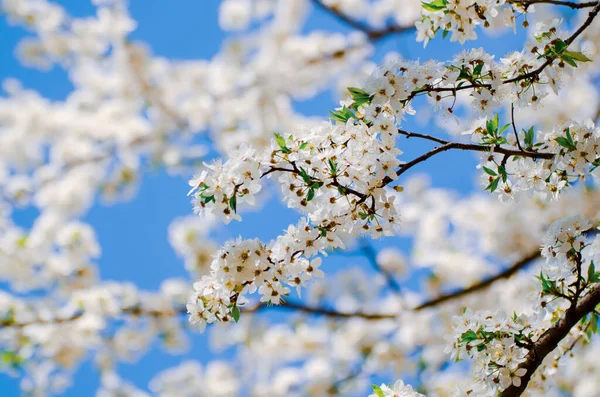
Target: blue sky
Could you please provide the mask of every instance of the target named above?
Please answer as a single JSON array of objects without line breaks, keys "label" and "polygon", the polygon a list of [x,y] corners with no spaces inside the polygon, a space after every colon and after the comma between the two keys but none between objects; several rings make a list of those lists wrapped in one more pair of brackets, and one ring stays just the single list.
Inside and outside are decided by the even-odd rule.
[{"label": "blue sky", "polygon": [[[185,178],[171,177],[160,171],[146,173],[136,198],[128,202],[107,206],[97,203],[84,219],[95,227],[103,252],[99,262],[101,275],[105,279],[133,281],[143,289],[156,289],[165,277],[186,276],[181,262],[175,255],[167,241],[168,224],[176,217],[191,214],[191,209],[187,195],[188,187]],[[146,41],[156,55],[181,59],[211,58],[219,49],[224,36],[217,24],[218,0],[131,0],[131,14],[138,23],[138,28],[132,35],[132,39]],[[46,97],[56,100],[64,99],[72,88],[64,72],[57,68],[45,73],[20,66],[14,55],[15,43],[29,33],[19,27],[10,26],[4,16],[0,16],[0,79],[14,77],[22,81],[26,87],[36,89]],[[475,159],[468,153],[448,153],[436,157],[413,171],[430,173],[434,185],[453,188],[464,194],[480,188],[473,183]],[[275,203],[268,212],[246,214],[244,222],[225,227],[218,233],[223,237],[241,235],[245,237],[272,238],[290,223],[295,223],[299,215]],[[407,57],[425,59],[434,58],[442,60],[449,58],[460,49],[459,45],[435,39],[424,51],[422,44],[414,42],[414,35],[390,37],[377,44],[376,60],[390,50],[399,51]],[[124,378],[145,389],[150,378],[160,370],[177,364],[182,360],[181,356],[173,357],[156,349],[133,365],[122,364],[118,370]],[[98,385],[98,376],[91,363],[86,363],[75,378],[75,384],[63,395],[68,396],[92,396]],[[509,33],[500,38],[483,38],[470,46],[483,46],[500,55],[516,48],[522,39]],[[331,93],[325,93],[312,100],[297,104],[299,109],[305,114],[327,117],[327,110],[336,106]],[[306,29],[345,30],[335,19],[321,11],[313,14]],[[202,362],[214,356],[208,349],[206,336],[196,336],[190,354],[182,357],[197,359]],[[75,17],[93,14],[95,9],[85,0],[59,0]],[[3,396],[18,395],[18,380],[0,373],[0,389]],[[349,264],[366,264],[362,259],[339,256],[326,259],[326,269],[340,268]],[[411,141],[403,145],[406,159],[410,159],[430,146]],[[30,225],[36,213],[30,210],[17,213],[16,218],[20,224]],[[434,128],[426,130],[409,121],[405,129],[436,134],[441,133]],[[391,239],[376,242],[378,246],[394,244],[407,249],[408,243]]]}]

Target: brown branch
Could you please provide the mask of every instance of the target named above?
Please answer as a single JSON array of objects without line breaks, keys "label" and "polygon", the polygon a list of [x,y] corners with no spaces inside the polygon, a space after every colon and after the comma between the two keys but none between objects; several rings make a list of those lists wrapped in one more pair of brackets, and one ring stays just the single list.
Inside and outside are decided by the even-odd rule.
[{"label": "brown branch", "polygon": [[[287,302],[281,305],[268,305],[263,302],[252,307],[242,309],[242,313],[255,313],[267,309],[277,309],[287,311],[295,311],[317,315],[323,315],[332,318],[362,318],[368,320],[376,320],[393,319],[398,316],[395,314],[383,314],[359,312],[339,312],[328,308],[306,306],[299,303]],[[157,319],[177,316],[187,314],[186,306],[176,307],[166,310],[149,310],[139,306],[133,306],[121,309],[121,313],[137,317],[145,316]],[[46,320],[38,319],[25,323],[21,323],[10,320],[6,320],[0,321],[0,329],[9,327],[22,328],[32,325],[46,324],[51,325],[56,325],[70,323],[82,317],[85,312],[79,312],[71,317],[63,318],[58,318]]]},{"label": "brown branch", "polygon": [[324,11],[337,18],[338,20],[347,25],[366,34],[369,39],[373,41],[379,40],[389,35],[403,33],[414,29],[414,25],[406,26],[397,26],[393,25],[382,29],[375,29],[368,25],[362,22],[352,18],[342,12],[336,6],[330,7],[326,5],[320,0],[312,0],[314,5]]},{"label": "brown branch", "polygon": [[509,278],[525,267],[531,262],[541,257],[540,250],[536,249],[535,251],[524,257],[502,272],[490,278],[481,281],[469,287],[459,290],[455,292],[441,295],[422,304],[413,309],[417,311],[432,307],[445,302],[456,299],[487,288],[497,281],[503,279],[507,279]]},{"label": "brown branch", "polygon": [[394,292],[399,293],[402,291],[400,286],[392,274],[385,269],[382,268],[377,262],[376,257],[376,253],[373,247],[367,243],[362,243],[361,249],[367,258],[372,267],[378,272],[384,276],[388,285]]},{"label": "brown branch", "polygon": [[324,308],[307,306],[297,303],[291,302],[287,302],[281,305],[269,305],[262,303],[244,310],[245,313],[253,313],[267,309],[278,309],[288,311],[296,311],[318,315],[322,315],[333,318],[361,318],[369,320],[376,320],[393,319],[398,316],[394,314],[379,314],[359,312],[340,312]]},{"label": "brown branch", "polygon": [[[396,175],[400,176],[413,167],[425,161],[435,155],[452,149],[471,151],[503,154],[508,157],[513,156],[523,157],[537,159],[552,159],[556,154],[542,152],[524,151],[507,148],[499,146],[491,147],[481,145],[447,141],[430,135],[414,133],[401,130],[398,130],[399,133],[408,137],[417,137],[433,141],[442,144],[442,145],[404,164],[396,171]],[[385,177],[382,181],[382,186],[385,186],[393,181],[390,177]]]},{"label": "brown branch", "polygon": [[518,397],[523,393],[536,370],[542,363],[545,357],[553,351],[558,345],[570,332],[573,327],[577,324],[579,320],[595,310],[595,308],[600,302],[600,284],[596,284],[576,305],[572,305],[556,323],[550,328],[535,342],[526,356],[524,362],[518,366],[527,370],[527,371],[521,379],[521,383],[518,387],[513,385],[501,392],[500,397]]},{"label": "brown branch", "polygon": [[526,11],[531,5],[540,4],[544,4],[553,5],[564,6],[568,7],[572,9],[577,9],[590,8],[596,6],[598,3],[598,1],[593,1],[582,3],[578,3],[570,1],[552,0],[517,0],[510,3],[522,6]]},{"label": "brown branch", "polygon": [[515,104],[511,103],[511,122],[512,126],[515,136],[517,145],[520,151],[525,152],[520,143],[519,137],[515,122],[514,111],[514,105]]}]

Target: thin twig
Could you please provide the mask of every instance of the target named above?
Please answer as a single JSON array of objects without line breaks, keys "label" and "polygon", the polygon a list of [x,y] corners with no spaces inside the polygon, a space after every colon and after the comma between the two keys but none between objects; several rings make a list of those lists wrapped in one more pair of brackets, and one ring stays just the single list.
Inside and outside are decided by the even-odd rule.
[{"label": "thin twig", "polygon": [[518,148],[523,152],[525,151],[521,146],[518,134],[515,122],[514,113],[514,105],[515,104],[511,103],[511,122],[512,126],[515,136]]},{"label": "thin twig", "polygon": [[388,285],[394,292],[399,293],[401,292],[401,288],[397,281],[395,280],[394,276],[385,269],[382,268],[377,262],[376,257],[376,253],[372,246],[367,243],[363,243],[361,246],[361,249],[369,261],[369,262],[373,268],[384,276]]},{"label": "thin twig", "polygon": [[327,6],[320,0],[313,0],[313,2],[316,6],[332,15],[342,22],[357,30],[361,31],[367,35],[370,40],[375,41],[379,40],[389,35],[403,33],[414,29],[414,25],[398,26],[393,25],[382,29],[375,29],[368,25],[362,22],[352,18],[342,12],[335,6],[331,7]]}]

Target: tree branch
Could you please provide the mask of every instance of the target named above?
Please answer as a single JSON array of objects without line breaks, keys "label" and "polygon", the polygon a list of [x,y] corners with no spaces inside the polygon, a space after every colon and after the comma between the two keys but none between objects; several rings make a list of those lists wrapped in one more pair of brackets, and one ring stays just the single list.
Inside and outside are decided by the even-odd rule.
[{"label": "tree branch", "polygon": [[527,266],[531,262],[541,257],[540,250],[536,248],[536,250],[524,257],[502,272],[490,278],[481,281],[469,287],[459,290],[455,292],[441,295],[422,304],[414,308],[415,312],[421,310],[452,300],[480,291],[490,286],[495,282],[502,279],[508,279],[520,270]]},{"label": "tree branch", "polygon": [[369,261],[373,268],[384,276],[388,285],[394,292],[399,293],[401,292],[401,288],[397,281],[395,280],[394,276],[380,266],[377,262],[376,257],[376,253],[373,247],[366,243],[361,244],[361,249]]},{"label": "tree branch", "polygon": [[516,0],[511,2],[512,4],[519,5],[523,7],[527,10],[531,5],[540,4],[546,4],[553,5],[564,6],[568,7],[572,9],[577,9],[590,8],[596,6],[598,3],[598,1],[592,1],[583,3],[579,3],[570,1],[552,0]]},{"label": "tree branch", "polygon": [[570,307],[558,321],[550,328],[535,342],[526,356],[524,362],[518,366],[527,370],[527,371],[521,379],[521,383],[519,387],[512,385],[503,391],[499,397],[518,397],[524,392],[531,378],[546,356],[552,352],[558,345],[560,341],[566,337],[579,320],[595,310],[595,308],[600,302],[600,284],[596,284],[587,294],[583,296],[579,303]]},{"label": "tree branch", "polygon": [[262,303],[246,309],[242,311],[248,313],[253,313],[267,309],[276,309],[288,311],[298,311],[311,314],[320,315],[333,318],[361,318],[369,320],[376,320],[393,319],[398,316],[394,314],[378,314],[359,312],[340,312],[324,308],[307,306],[289,301],[281,305],[269,305]]},{"label": "tree branch", "polygon": [[[401,130],[397,130],[401,134],[407,136],[407,138],[416,137],[443,144],[442,145],[404,164],[396,171],[396,175],[400,176],[414,166],[425,161],[435,155],[452,149],[482,152],[503,154],[506,156],[516,156],[537,159],[551,159],[556,155],[552,153],[525,151],[511,149],[499,146],[491,147],[481,145],[447,141],[430,135],[414,133]],[[385,186],[393,181],[389,176],[382,180],[382,186]]]},{"label": "tree branch", "polygon": [[326,5],[320,0],[312,0],[317,7],[325,11],[352,28],[364,32],[371,41],[376,41],[390,35],[402,33],[415,29],[413,25],[407,26],[391,26],[381,29],[374,29],[370,26],[362,22],[352,18],[342,12],[336,6],[330,7]]}]

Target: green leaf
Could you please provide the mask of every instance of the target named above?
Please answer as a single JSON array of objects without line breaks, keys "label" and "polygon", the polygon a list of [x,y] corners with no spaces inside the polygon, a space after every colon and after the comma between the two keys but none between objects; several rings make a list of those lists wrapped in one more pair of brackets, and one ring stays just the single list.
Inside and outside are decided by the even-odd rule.
[{"label": "green leaf", "polygon": [[473,76],[476,78],[480,76],[482,70],[484,65],[483,63],[480,63],[476,65],[473,71]]},{"label": "green leaf", "polygon": [[447,4],[447,0],[435,0],[433,1],[428,3],[424,2],[421,2],[422,7],[426,10],[428,11],[435,12],[445,9]]},{"label": "green leaf", "polygon": [[575,146],[572,136],[570,132],[570,128],[567,128],[566,131],[566,136],[569,142],[574,146]]},{"label": "green leaf", "polygon": [[236,323],[239,321],[240,317],[240,310],[238,306],[237,305],[233,307],[231,313],[232,317]]},{"label": "green leaf", "polygon": [[592,60],[580,52],[578,52],[564,51],[563,54],[571,58],[576,61],[585,62],[591,62]]},{"label": "green leaf", "polygon": [[311,178],[306,171],[302,168],[300,168],[299,174],[303,180],[306,184],[310,184],[311,182]]},{"label": "green leaf", "polygon": [[525,144],[528,149],[532,148],[534,141],[534,128],[533,126],[528,130],[527,131],[523,130],[525,132],[524,136],[525,140]]},{"label": "green leaf", "polygon": [[334,175],[335,174],[337,173],[337,166],[336,162],[331,159],[327,159],[329,167]]},{"label": "green leaf", "polygon": [[502,126],[498,132],[498,135],[500,135],[509,127],[510,127],[511,124],[505,124],[503,127]]},{"label": "green leaf", "polygon": [[214,195],[208,196],[206,196],[200,195],[201,198],[203,198],[205,204],[207,204],[211,202],[215,202],[215,198]]},{"label": "green leaf", "polygon": [[499,118],[498,114],[495,114],[494,118],[486,121],[486,129],[489,135],[493,136],[497,136],[496,135],[497,130],[498,132]]},{"label": "green leaf", "polygon": [[501,178],[496,178],[483,190],[489,190],[491,194],[492,193],[497,189],[500,179]]},{"label": "green leaf", "polygon": [[444,39],[448,36],[449,32],[449,30],[445,29],[444,29],[442,33],[442,38]]},{"label": "green leaf", "polygon": [[315,191],[312,187],[308,189],[307,200],[307,201],[311,201],[314,197],[315,193]]},{"label": "green leaf", "polygon": [[600,282],[600,272],[597,272],[595,268],[595,264],[592,260],[588,268],[587,277],[587,282],[590,283],[596,283]]},{"label": "green leaf", "polygon": [[542,291],[544,294],[555,295],[555,296],[560,292],[556,284],[553,280],[547,279],[544,277],[543,273],[540,272],[540,276],[536,276],[542,283]]},{"label": "green leaf", "polygon": [[235,193],[229,200],[229,205],[231,209],[235,212],[237,212],[237,201]]},{"label": "green leaf", "polygon": [[300,150],[302,150],[306,148],[309,144],[308,142],[303,142],[299,147]]},{"label": "green leaf", "polygon": [[275,133],[275,138],[278,145],[282,148],[286,147],[286,141],[284,137],[278,133]]},{"label": "green leaf", "polygon": [[572,151],[576,149],[575,145],[570,142],[567,138],[562,137],[559,137],[555,138],[555,140],[559,145],[565,148],[569,151]]},{"label": "green leaf", "polygon": [[461,335],[461,341],[465,343],[468,343],[473,341],[479,339],[476,333],[472,330],[468,330]]},{"label": "green leaf", "polygon": [[484,166],[483,167],[484,172],[488,174],[489,175],[493,176],[497,176],[497,173],[492,170],[491,169]]},{"label": "green leaf", "polygon": [[571,57],[567,55],[564,54],[559,57],[571,66],[576,68],[577,66],[577,65],[574,59]]},{"label": "green leaf", "polygon": [[560,54],[568,47],[567,43],[560,39],[559,39],[555,42],[554,49],[555,53]]},{"label": "green leaf", "polygon": [[498,173],[501,175],[502,179],[502,180],[505,184],[507,180],[507,174],[504,166],[500,165],[499,167],[498,165]]},{"label": "green leaf", "polygon": [[353,87],[349,87],[348,90],[350,92],[352,97],[355,102],[359,101],[364,103],[366,102],[370,102],[373,97],[372,95],[363,90],[359,88]]},{"label": "green leaf", "polygon": [[372,384],[372,387],[375,394],[379,397],[385,397],[385,395],[381,388],[378,386],[374,384]]},{"label": "green leaf", "polygon": [[291,152],[291,151],[286,145],[286,139],[281,135],[277,133],[274,133],[277,144],[280,146],[282,152],[286,154],[292,153]]},{"label": "green leaf", "polygon": [[355,114],[349,109],[345,106],[343,106],[343,108],[334,112],[335,111],[330,111],[331,117],[330,115],[330,119],[343,122],[346,123],[349,119],[354,118],[355,118]]}]

